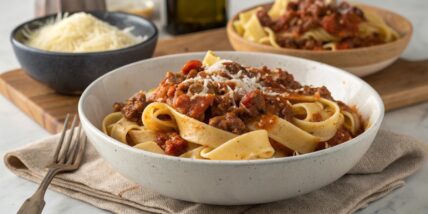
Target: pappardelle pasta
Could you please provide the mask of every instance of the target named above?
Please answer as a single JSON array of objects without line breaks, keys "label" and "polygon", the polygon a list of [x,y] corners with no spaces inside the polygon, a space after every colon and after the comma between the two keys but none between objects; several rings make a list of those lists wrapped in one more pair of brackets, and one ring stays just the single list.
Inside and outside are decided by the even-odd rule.
[{"label": "pappardelle pasta", "polygon": [[221,59],[209,50],[202,62],[198,60],[188,61],[179,73],[168,72],[157,88],[146,92],[140,91],[123,103],[114,103],[114,112],[104,118],[102,128],[105,133],[123,143],[140,149],[156,153],[198,159],[221,160],[242,160],[276,158],[304,154],[334,146],[346,142],[364,131],[364,124],[356,109],[334,99],[326,87],[318,87],[304,86],[297,82],[292,75],[280,68],[256,67],[244,66],[233,61]]},{"label": "pappardelle pasta", "polygon": [[312,50],[338,50],[372,46],[389,42],[396,40],[399,36],[395,30],[386,24],[382,17],[372,10],[356,5],[354,6],[344,1],[338,3],[334,0],[276,0],[271,8],[259,7],[239,14],[238,19],[233,22],[233,26],[236,32],[246,40],[262,44],[270,45],[277,48],[288,48]]}]

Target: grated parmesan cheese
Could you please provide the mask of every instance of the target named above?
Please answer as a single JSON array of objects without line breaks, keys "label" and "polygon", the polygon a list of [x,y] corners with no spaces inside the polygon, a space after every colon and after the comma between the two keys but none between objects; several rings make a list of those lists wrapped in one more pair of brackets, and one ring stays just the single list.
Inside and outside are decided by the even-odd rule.
[{"label": "grated parmesan cheese", "polygon": [[222,59],[223,60],[220,60],[216,62],[210,66],[209,66],[204,70],[208,73],[211,73],[217,71],[226,71],[226,68],[224,64],[222,63],[229,62],[234,62],[230,60],[226,60]]},{"label": "grated parmesan cheese", "polygon": [[[222,63],[229,62],[234,62],[229,60],[219,60],[210,66],[206,66],[204,70],[207,74],[207,78],[203,78],[198,75],[192,78],[186,79],[181,83],[196,83],[194,82],[202,83],[203,87],[202,91],[196,94],[191,94],[189,90],[187,93],[192,99],[199,96],[206,96],[209,90],[208,88],[208,84],[233,83],[237,86],[233,89],[227,85],[227,92],[234,102],[234,106],[238,106],[235,102],[235,95],[244,95],[250,92],[255,90],[259,90],[266,95],[271,96],[279,96],[283,95],[287,97],[288,93],[280,93],[272,91],[267,88],[262,86],[259,82],[261,75],[258,73],[256,77],[250,77],[246,75],[244,70],[240,70],[235,74],[230,73],[226,68],[226,66]],[[229,77],[225,77],[219,74],[222,72],[226,72]]]},{"label": "grated parmesan cheese", "polygon": [[199,93],[202,95],[206,95],[207,94],[209,89],[208,90],[208,86],[209,80],[208,79],[204,79],[203,90]]},{"label": "grated parmesan cheese", "polygon": [[62,17],[59,15],[57,19],[48,23],[33,32],[27,32],[26,35],[28,38],[26,44],[32,47],[48,51],[63,52],[71,52],[75,53],[82,52],[94,52],[118,49],[133,45],[144,40],[141,36],[136,37],[129,32],[133,29],[131,28],[127,28],[120,30],[116,27],[104,22],[89,14],[83,12],[79,12],[67,17],[68,16]]}]

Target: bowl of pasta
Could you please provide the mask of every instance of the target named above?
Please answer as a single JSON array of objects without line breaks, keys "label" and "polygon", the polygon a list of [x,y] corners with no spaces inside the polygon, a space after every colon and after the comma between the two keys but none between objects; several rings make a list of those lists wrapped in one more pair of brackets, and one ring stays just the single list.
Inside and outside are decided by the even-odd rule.
[{"label": "bowl of pasta", "polygon": [[406,48],[412,36],[412,25],[407,19],[393,12],[367,5],[349,3],[345,1],[340,2],[325,0],[275,0],[273,4],[265,4],[240,12],[230,20],[227,26],[227,32],[229,40],[235,50],[265,52],[301,57],[325,63],[341,68],[358,76],[365,76],[381,70],[394,62]]},{"label": "bowl of pasta", "polygon": [[310,192],[331,183],[345,174],[358,162],[370,146],[382,122],[384,111],[382,100],[373,88],[359,78],[340,69],[314,61],[288,56],[264,53],[238,52],[218,52],[218,56],[209,50],[208,53],[190,53],[159,57],[134,63],[110,72],[96,80],[85,90],[80,99],[78,109],[82,125],[89,140],[103,158],[116,170],[124,176],[163,195],[177,199],[207,204],[232,205],[263,203],[281,200]]}]

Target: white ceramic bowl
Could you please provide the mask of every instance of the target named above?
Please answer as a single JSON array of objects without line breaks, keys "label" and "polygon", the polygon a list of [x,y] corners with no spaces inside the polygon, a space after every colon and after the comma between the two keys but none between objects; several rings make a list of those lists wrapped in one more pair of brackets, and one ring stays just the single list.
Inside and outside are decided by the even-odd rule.
[{"label": "white ceramic bowl", "polygon": [[316,62],[289,56],[259,53],[239,52],[217,52],[220,57],[233,60],[245,65],[254,66],[282,67],[292,73],[297,80],[303,83],[318,86],[324,85],[331,90],[333,96],[349,104],[355,104],[365,119],[369,121],[369,128],[359,136],[345,143],[328,149],[299,156],[264,160],[238,161],[217,161],[188,159],[156,154],[136,149],[121,143],[103,133],[100,129],[102,118],[112,111],[112,104],[117,101],[123,101],[142,88],[146,90],[156,87],[167,71],[178,71],[188,59],[202,59],[205,53],[194,53],[166,56],[137,62],[117,69],[101,77],[94,82],[85,90],[80,99],[78,109],[82,125],[90,141],[105,160],[116,170],[124,176],[163,195],[182,200],[211,204],[230,205],[250,204],[270,202],[288,198],[306,193],[315,190],[333,182],[342,176],[358,162],[370,146],[378,130],[384,115],[384,109],[382,101],[373,88],[359,78],[340,69]]}]

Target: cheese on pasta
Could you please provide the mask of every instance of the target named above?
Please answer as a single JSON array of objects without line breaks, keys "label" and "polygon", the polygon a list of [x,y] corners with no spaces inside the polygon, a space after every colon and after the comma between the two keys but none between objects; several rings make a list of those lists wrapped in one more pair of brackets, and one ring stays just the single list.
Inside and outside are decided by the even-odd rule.
[{"label": "cheese on pasta", "polygon": [[[289,88],[278,92],[278,88],[263,79],[267,78],[269,82],[280,82],[279,74],[285,74],[279,69],[269,70],[269,72],[252,67],[240,67],[235,63],[234,69],[230,70],[233,61],[222,59],[210,50],[205,57],[199,75],[190,75],[180,81],[178,88],[182,86],[189,86],[189,90],[179,92],[181,96],[187,97],[187,105],[194,107],[204,107],[205,103],[192,102],[198,98],[217,96],[217,98],[231,96],[233,104],[223,111],[224,116],[215,116],[199,120],[188,115],[176,106],[168,104],[169,100],[157,102],[155,97],[145,106],[141,114],[134,115],[141,121],[132,120],[121,112],[111,113],[104,118],[102,128],[105,133],[123,143],[138,149],[161,154],[173,155],[187,158],[217,160],[241,160],[264,159],[309,153],[324,148],[328,148],[351,139],[360,133],[364,127],[357,112],[344,104],[340,104],[332,99],[320,96],[319,91],[306,95],[297,93],[298,89]],[[251,110],[253,101],[259,102],[252,92],[261,92],[263,97],[263,103],[275,107],[272,111],[267,108],[258,115],[251,115]],[[212,122],[218,119],[236,128],[239,121],[245,126],[243,132],[238,132],[219,126]],[[227,85],[219,91],[210,90],[217,84]],[[241,109],[248,113],[241,113],[246,119],[240,120],[236,115]],[[171,82],[163,81],[158,89],[166,85],[171,89]],[[198,85],[198,91],[189,93],[190,87]],[[281,116],[277,111],[286,110],[287,117]],[[186,100],[176,100],[172,102],[186,102]],[[228,86],[227,81],[233,83]]]},{"label": "cheese on pasta", "polygon": [[26,44],[32,47],[48,51],[63,52],[94,52],[118,49],[133,45],[144,40],[141,36],[136,37],[129,32],[133,28],[126,28],[123,30],[119,30],[118,28],[100,20],[89,14],[83,12],[79,12],[67,17],[58,16],[56,20],[48,22],[40,28],[34,31],[26,33],[28,38]]},{"label": "cheese on pasta", "polygon": [[206,66],[205,72],[210,74],[205,78],[198,76],[184,80],[183,82],[203,82],[203,88],[201,92],[192,96],[204,96],[208,94],[208,84],[215,84],[220,83],[231,82],[235,83],[237,87],[232,90],[230,87],[228,91],[232,98],[234,94],[245,95],[245,94],[255,90],[259,90],[263,92],[268,95],[275,96],[279,95],[279,93],[274,92],[263,86],[258,82],[261,76],[249,77],[242,74],[242,71],[240,71],[235,74],[230,74],[230,79],[224,77],[219,74],[219,72],[226,71],[225,65],[222,63],[228,62],[232,62],[234,61],[221,59],[211,51],[208,51],[202,63]]}]

